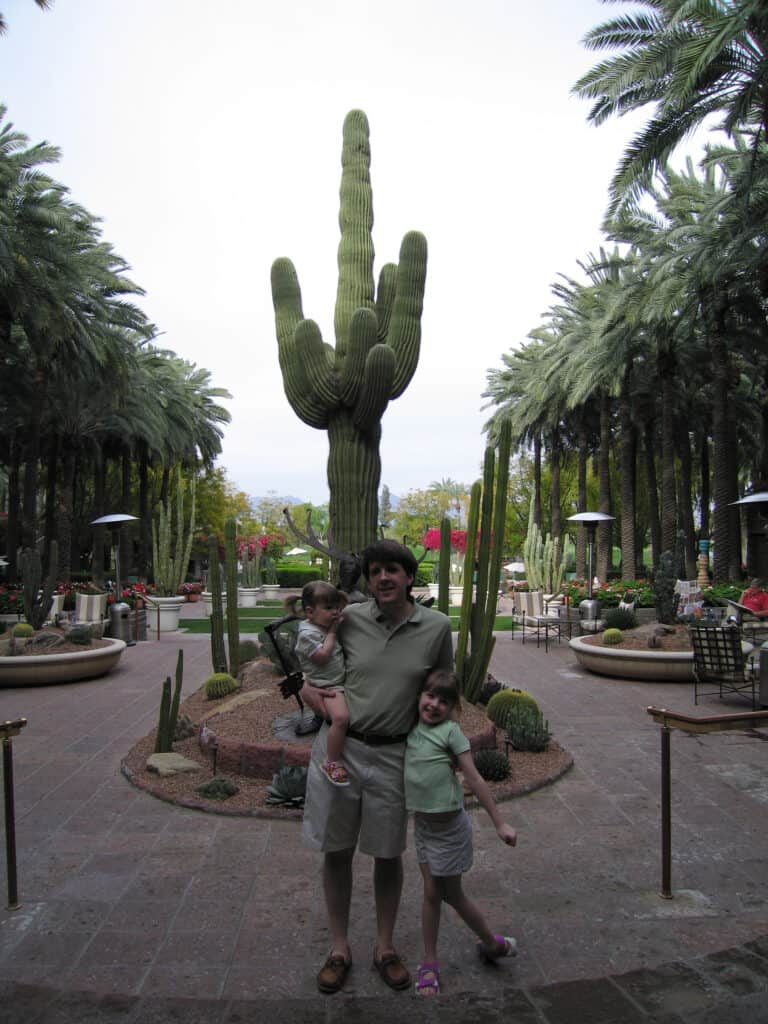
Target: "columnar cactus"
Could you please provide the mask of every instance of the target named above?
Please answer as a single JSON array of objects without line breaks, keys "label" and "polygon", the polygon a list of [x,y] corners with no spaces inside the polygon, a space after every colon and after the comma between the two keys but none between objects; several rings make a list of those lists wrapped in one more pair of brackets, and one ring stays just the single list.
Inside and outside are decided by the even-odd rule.
[{"label": "columnar cactus", "polygon": [[153,573],[155,585],[159,593],[164,596],[175,596],[185,579],[190,558],[195,524],[196,500],[196,479],[194,475],[190,478],[190,511],[186,537],[184,527],[184,492],[181,470],[179,467],[177,477],[176,528],[172,530],[173,511],[171,498],[165,506],[161,501],[157,524],[152,522],[153,552]]},{"label": "columnar cactus", "polygon": [[[493,447],[485,451],[483,482],[476,481],[471,491],[465,560],[464,588],[455,660],[456,672],[467,700],[473,703],[477,700],[485,680],[495,641],[493,630],[498,601],[498,584],[501,568],[511,445],[510,423],[506,420],[501,427],[497,460]],[[473,568],[477,561],[476,595],[473,602]],[[479,544],[476,551],[478,532]]]},{"label": "columnar cactus", "polygon": [[538,526],[530,517],[528,531],[524,545],[524,561],[529,585],[532,589],[541,590],[545,593],[554,594],[558,592],[564,580],[567,563],[565,548],[558,538],[552,538],[548,532],[544,540]]},{"label": "columnar cactus", "polygon": [[23,586],[24,615],[27,621],[35,630],[41,629],[50,611],[56,583],[55,573],[58,562],[58,547],[56,541],[52,541],[49,559],[51,569],[44,583],[42,579],[42,571],[40,555],[36,548],[25,548],[21,556],[21,567]]},{"label": "columnar cactus", "polygon": [[441,521],[440,534],[440,544],[438,574],[438,610],[447,615],[449,611],[449,595],[451,552],[451,537],[450,520],[445,516]]},{"label": "columnar cactus", "polygon": [[344,118],[339,222],[342,235],[337,253],[339,270],[335,316],[336,349],[324,343],[317,323],[304,317],[299,282],[292,262],[285,257],[274,261],[271,276],[279,359],[286,396],[297,415],[310,426],[328,431],[329,451],[327,470],[330,495],[330,532],[337,547],[354,553],[377,538],[377,496],[381,470],[380,456],[381,418],[390,400],[401,396],[411,379],[418,363],[427,253],[426,239],[418,232],[408,232],[402,240],[398,265],[385,264],[374,289],[372,227],[373,222],[368,121],[363,111],[353,110]]},{"label": "columnar cactus", "polygon": [[[212,534],[208,539],[209,558],[208,581],[211,594],[211,656],[214,673],[227,671],[227,662],[224,641],[224,620],[221,572],[219,560],[218,539]],[[230,594],[229,600],[235,600],[234,596]]]},{"label": "columnar cactus", "polygon": [[229,671],[232,676],[236,677],[239,671],[239,625],[237,599],[237,564],[236,541],[236,522],[234,518],[228,518],[225,523],[225,563],[226,585],[228,595],[227,610],[227,628],[229,663]]}]

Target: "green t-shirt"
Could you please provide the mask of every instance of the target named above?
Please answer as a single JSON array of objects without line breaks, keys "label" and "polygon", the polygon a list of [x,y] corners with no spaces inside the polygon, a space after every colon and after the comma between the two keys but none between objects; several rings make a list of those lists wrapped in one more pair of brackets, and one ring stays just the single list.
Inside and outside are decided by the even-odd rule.
[{"label": "green t-shirt", "polygon": [[469,750],[471,745],[455,721],[448,720],[433,726],[418,722],[409,735],[406,749],[404,769],[406,804],[408,810],[431,813],[461,809],[464,802],[462,786],[452,768],[452,755],[456,756]]},{"label": "green t-shirt", "polygon": [[437,668],[453,671],[453,652],[449,618],[439,612],[414,604],[409,618],[390,631],[374,600],[346,606],[340,633],[344,648],[346,665],[345,692],[350,715],[350,727],[355,730],[386,735],[407,734],[415,722],[418,695],[428,673]]}]

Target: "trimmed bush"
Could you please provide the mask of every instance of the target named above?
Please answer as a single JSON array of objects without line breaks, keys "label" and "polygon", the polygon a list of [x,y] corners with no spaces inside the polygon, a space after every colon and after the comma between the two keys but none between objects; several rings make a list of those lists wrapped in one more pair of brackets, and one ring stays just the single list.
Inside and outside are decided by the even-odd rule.
[{"label": "trimmed bush", "polygon": [[487,706],[487,716],[499,728],[506,728],[506,719],[510,711],[515,707],[524,705],[538,712],[539,708],[535,699],[528,693],[519,689],[506,688],[491,696]]},{"label": "trimmed bush", "polygon": [[277,566],[277,581],[282,588],[294,588],[301,589],[305,584],[314,580],[319,580],[324,578],[322,572],[321,567],[313,566],[302,566],[281,564]]}]

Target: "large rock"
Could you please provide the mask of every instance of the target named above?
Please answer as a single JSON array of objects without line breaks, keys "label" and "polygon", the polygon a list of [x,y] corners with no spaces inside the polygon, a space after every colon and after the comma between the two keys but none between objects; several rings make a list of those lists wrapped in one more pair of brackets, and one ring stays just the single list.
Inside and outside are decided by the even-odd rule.
[{"label": "large rock", "polygon": [[163,776],[170,776],[181,773],[202,771],[203,767],[199,763],[174,752],[154,753],[147,759],[146,766],[147,770]]}]

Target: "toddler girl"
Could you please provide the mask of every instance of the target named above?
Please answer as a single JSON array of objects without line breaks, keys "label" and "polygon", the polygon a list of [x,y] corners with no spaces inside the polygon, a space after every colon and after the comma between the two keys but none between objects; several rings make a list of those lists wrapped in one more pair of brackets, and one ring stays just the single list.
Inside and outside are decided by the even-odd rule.
[{"label": "toddler girl", "polygon": [[322,689],[334,689],[336,696],[324,703],[330,722],[327,738],[327,756],[322,768],[327,779],[335,786],[349,786],[349,775],[342,761],[343,749],[349,721],[349,715],[343,687],[345,671],[343,650],[337,636],[337,630],[342,621],[342,610],[346,603],[346,595],[328,583],[321,581],[312,581],[304,586],[300,600],[306,618],[299,623],[295,650],[302,671],[309,684]]}]

